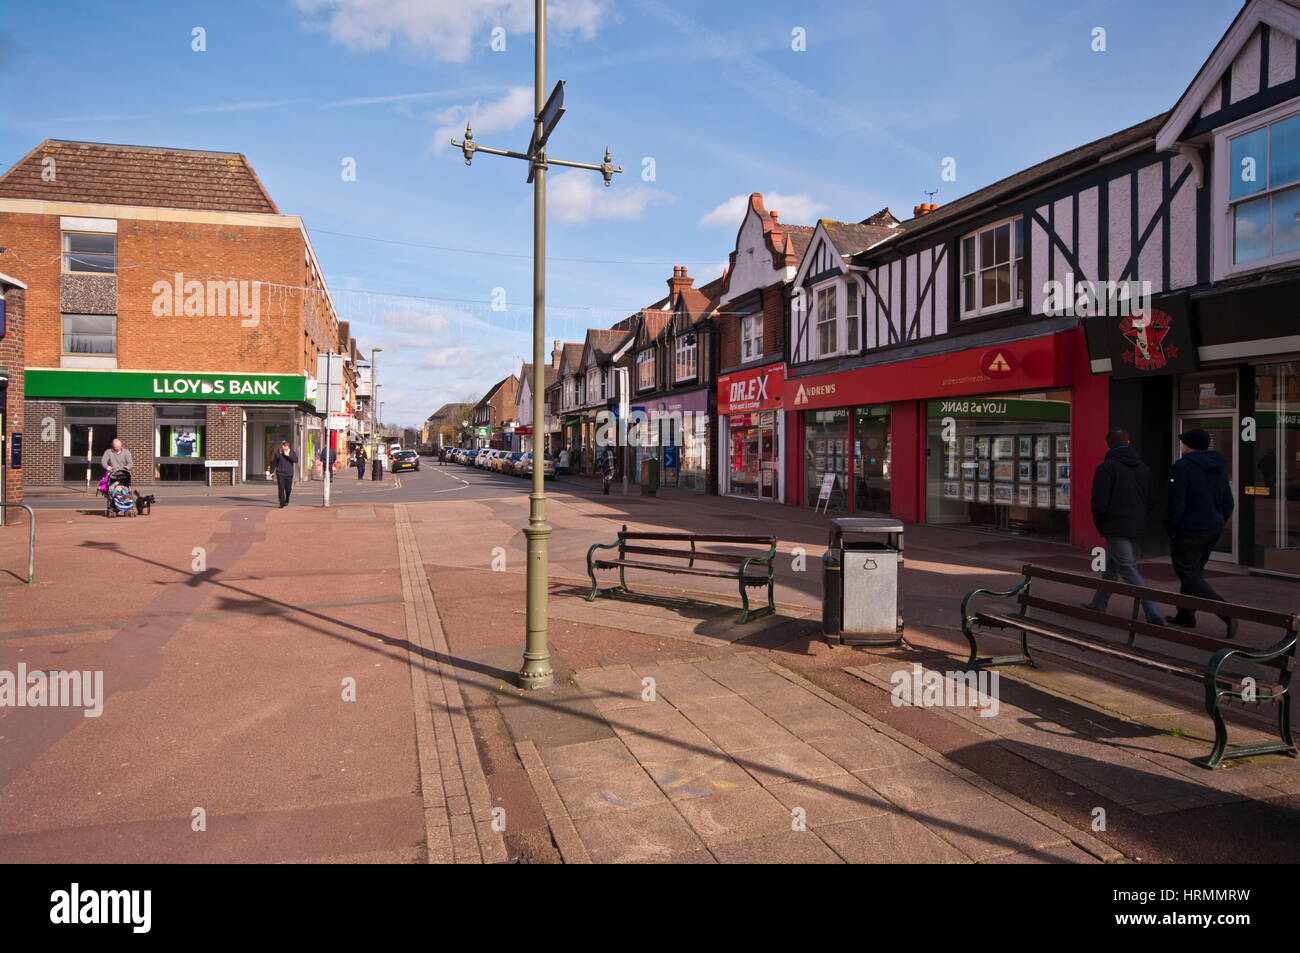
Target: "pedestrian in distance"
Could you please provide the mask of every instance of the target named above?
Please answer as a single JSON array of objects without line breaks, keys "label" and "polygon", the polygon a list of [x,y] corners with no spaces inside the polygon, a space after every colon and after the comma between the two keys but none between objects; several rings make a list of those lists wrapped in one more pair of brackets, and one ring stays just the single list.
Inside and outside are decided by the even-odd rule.
[{"label": "pedestrian in distance", "polygon": [[273,456],[270,463],[271,469],[275,475],[278,487],[279,507],[284,508],[289,502],[298,457],[291,448],[288,440],[283,440],[279,448]]},{"label": "pedestrian in distance", "polygon": [[556,471],[557,475],[562,474],[568,475],[570,462],[568,447],[566,446],[561,449],[556,461]]},{"label": "pedestrian in distance", "polygon": [[[336,471],[337,453],[331,446],[328,450],[328,464],[332,476]],[[317,463],[321,464],[322,474],[325,464],[327,450],[323,447],[317,454]]]},{"label": "pedestrian in distance", "polygon": [[[1106,543],[1104,579],[1111,581],[1121,578],[1128,584],[1145,587],[1146,583],[1137,567],[1137,545],[1155,505],[1154,481],[1150,469],[1131,446],[1128,433],[1121,428],[1113,428],[1106,435],[1108,452],[1094,473],[1091,495],[1091,511],[1094,524]],[[1147,622],[1164,626],[1167,621],[1161,608],[1149,600],[1143,600],[1142,604]],[[1105,612],[1111,593],[1098,590],[1090,602],[1082,604],[1085,609]]]},{"label": "pedestrian in distance", "polygon": [[[1212,438],[1208,432],[1198,428],[1179,434],[1181,458],[1171,466],[1169,493],[1165,516],[1165,525],[1170,537],[1171,562],[1179,579],[1181,593],[1218,601],[1226,601],[1204,580],[1203,571],[1235,506],[1223,456],[1219,451],[1211,449]],[[1171,623],[1190,628],[1196,625],[1195,610],[1179,608]],[[1236,635],[1238,624],[1236,619],[1220,615],[1227,628],[1227,637]]]},{"label": "pedestrian in distance", "polygon": [[355,464],[359,481],[363,480],[365,475],[365,470],[367,462],[367,456],[364,448],[359,447],[356,451]]},{"label": "pedestrian in distance", "polygon": [[606,448],[601,455],[601,465],[603,480],[603,490],[605,495],[609,495],[611,484],[614,478],[615,472],[615,461],[612,449]]}]

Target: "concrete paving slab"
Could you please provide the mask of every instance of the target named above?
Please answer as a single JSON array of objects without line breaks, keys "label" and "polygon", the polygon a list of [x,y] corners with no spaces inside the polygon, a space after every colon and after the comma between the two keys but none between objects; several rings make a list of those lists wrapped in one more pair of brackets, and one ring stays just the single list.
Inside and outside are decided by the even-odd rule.
[{"label": "concrete paving slab", "polygon": [[620,739],[640,762],[660,762],[677,760],[699,754],[709,756],[720,755],[721,751],[704,732],[694,726],[688,726],[661,733],[620,732]]},{"label": "concrete paving slab", "polygon": [[674,802],[677,809],[700,838],[711,849],[723,844],[791,831],[791,812],[762,787],[752,787],[695,798],[682,799]]},{"label": "concrete paving slab", "polygon": [[613,737],[558,747],[550,747],[541,751],[541,756],[551,777],[557,781],[597,774],[636,765],[636,760],[619,738]]},{"label": "concrete paving slab", "polygon": [[733,792],[744,788],[757,787],[758,783],[752,776],[728,757],[720,753],[716,755],[700,754],[677,760],[645,763],[644,767],[670,800],[708,796],[713,794]]},{"label": "concrete paving slab", "polygon": [[795,741],[745,750],[734,754],[740,764],[766,787],[791,781],[808,780],[846,773],[841,767],[804,741]]},{"label": "concrete paving slab", "polygon": [[617,863],[664,859],[673,854],[703,849],[705,845],[673,806],[667,802],[623,810],[604,812],[574,819],[573,823],[594,863]]},{"label": "concrete paving slab", "polygon": [[630,767],[618,768],[598,774],[555,780],[555,787],[571,817],[576,819],[593,814],[644,806],[665,801],[665,797],[657,786],[638,764]]},{"label": "concrete paving slab", "polygon": [[895,806],[854,776],[845,774],[824,777],[811,781],[797,781],[771,786],[770,792],[788,809],[802,808],[807,826],[812,829],[883,814],[896,810]]},{"label": "concrete paving slab", "polygon": [[980,861],[1004,854],[1021,852],[1063,844],[1067,840],[1059,833],[1033,820],[1017,810],[991,797],[937,804],[913,812],[913,816],[975,861]]},{"label": "concrete paving slab", "polygon": [[855,772],[855,776],[893,803],[908,811],[922,811],[943,803],[981,798],[988,795],[939,765],[928,761],[866,771]]},{"label": "concrete paving slab", "polygon": [[812,832],[794,832],[788,831],[774,836],[751,840],[745,840],[718,846],[714,850],[720,863],[752,864],[833,864],[845,862]]},{"label": "concrete paving slab", "polygon": [[823,827],[815,833],[846,862],[857,864],[897,864],[970,863],[970,859],[955,847],[940,838],[920,822],[904,814],[894,813]]},{"label": "concrete paving slab", "polygon": [[924,761],[923,757],[908,747],[875,730],[862,725],[859,730],[849,733],[833,735],[809,740],[809,744],[850,772],[862,771]]}]

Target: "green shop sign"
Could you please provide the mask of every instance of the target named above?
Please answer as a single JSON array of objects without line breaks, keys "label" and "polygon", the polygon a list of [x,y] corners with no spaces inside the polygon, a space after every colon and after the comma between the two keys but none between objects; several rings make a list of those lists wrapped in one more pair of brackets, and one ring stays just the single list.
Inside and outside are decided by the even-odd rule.
[{"label": "green shop sign", "polygon": [[929,401],[928,414],[930,418],[952,417],[956,419],[1009,420],[1068,422],[1070,418],[1070,404],[1066,401],[1034,400],[1010,398],[982,397]]},{"label": "green shop sign", "polygon": [[30,399],[168,400],[216,400],[301,403],[305,401],[306,380],[303,376],[264,374],[215,374],[200,372],[180,372],[174,373],[59,369],[55,370],[27,369],[25,376],[25,398]]}]

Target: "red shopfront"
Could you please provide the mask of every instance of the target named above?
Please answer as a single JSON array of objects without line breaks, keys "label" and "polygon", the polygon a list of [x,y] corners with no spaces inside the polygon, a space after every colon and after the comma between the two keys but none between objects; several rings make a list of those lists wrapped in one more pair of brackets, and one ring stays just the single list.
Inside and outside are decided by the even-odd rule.
[{"label": "red shopfront", "polygon": [[784,502],[783,468],[780,462],[784,459],[785,417],[782,409],[785,364],[775,364],[722,375],[718,380],[719,456],[719,490],[720,494]]},{"label": "red shopfront", "polygon": [[904,521],[959,526],[1060,539],[1086,546],[1097,541],[1087,507],[1092,472],[1104,456],[1109,407],[1106,380],[1091,375],[1080,329],[1049,336],[830,374],[786,379],[788,500],[814,507],[827,474],[834,474],[828,510],[855,513],[887,513]]}]

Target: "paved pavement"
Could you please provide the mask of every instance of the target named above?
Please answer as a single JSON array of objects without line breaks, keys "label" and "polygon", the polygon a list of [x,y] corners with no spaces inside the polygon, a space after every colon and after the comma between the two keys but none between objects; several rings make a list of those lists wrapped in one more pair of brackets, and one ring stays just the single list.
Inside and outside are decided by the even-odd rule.
[{"label": "paved pavement", "polygon": [[[20,584],[27,534],[0,530],[0,671],[103,670],[107,697],[100,718],[61,708],[0,708],[0,857],[34,860],[623,861],[1254,861],[1292,858],[1299,843],[1297,761],[1273,755],[1210,773],[1189,764],[1206,749],[1207,722],[1195,690],[1061,653],[1044,655],[1038,668],[1003,669],[997,717],[969,708],[894,706],[890,678],[916,665],[944,676],[964,654],[955,604],[972,585],[1007,586],[1022,561],[1085,569],[1086,556],[1064,547],[925,527],[907,527],[907,644],[895,648],[829,648],[819,634],[820,559],[828,519],[794,508],[663,491],[658,498],[602,496],[596,484],[576,477],[548,483],[551,556],[550,632],[557,687],[527,694],[512,687],[522,650],[526,482],[459,468],[426,467],[394,489],[365,491],[326,511],[301,488],[285,511],[254,492],[224,500],[178,494],[147,518],[106,520],[98,508],[40,500],[36,586]],[[585,549],[623,525],[779,535],[777,615],[737,627],[735,590],[720,581],[628,575],[638,596],[586,602]],[[1232,570],[1214,580],[1229,598],[1291,610],[1297,586]],[[1267,735],[1267,719],[1248,711],[1233,717],[1233,733]],[[1153,584],[1168,584],[1159,565],[1149,566]]]}]

